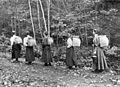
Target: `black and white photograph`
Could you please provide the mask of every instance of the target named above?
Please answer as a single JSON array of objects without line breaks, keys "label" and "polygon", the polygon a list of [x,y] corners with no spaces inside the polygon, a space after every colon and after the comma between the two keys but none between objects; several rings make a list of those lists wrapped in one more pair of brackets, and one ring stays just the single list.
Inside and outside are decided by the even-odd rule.
[{"label": "black and white photograph", "polygon": [[120,87],[120,0],[0,0],[0,87]]}]

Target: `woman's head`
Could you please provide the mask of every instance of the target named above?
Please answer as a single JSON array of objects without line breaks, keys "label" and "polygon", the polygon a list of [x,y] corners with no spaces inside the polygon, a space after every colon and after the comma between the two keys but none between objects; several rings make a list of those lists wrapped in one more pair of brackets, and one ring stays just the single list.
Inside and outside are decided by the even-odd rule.
[{"label": "woman's head", "polygon": [[29,35],[31,33],[28,31],[27,30],[26,35]]},{"label": "woman's head", "polygon": [[105,35],[105,32],[102,30],[98,30],[94,29],[93,31],[93,35],[97,34],[100,35]]},{"label": "woman's head", "polygon": [[48,32],[43,33],[47,36],[48,34]]},{"label": "woman's head", "polygon": [[16,32],[14,31],[12,31],[13,36]]},{"label": "woman's head", "polygon": [[72,37],[72,34],[68,33],[67,37],[68,35],[68,38]]}]

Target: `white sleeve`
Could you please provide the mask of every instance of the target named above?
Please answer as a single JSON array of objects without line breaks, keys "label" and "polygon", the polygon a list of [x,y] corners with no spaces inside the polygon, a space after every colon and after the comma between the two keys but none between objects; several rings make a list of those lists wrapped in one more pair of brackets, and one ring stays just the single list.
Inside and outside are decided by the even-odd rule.
[{"label": "white sleeve", "polygon": [[19,37],[20,41],[20,43],[22,43],[22,39],[23,38]]},{"label": "white sleeve", "polygon": [[14,37],[12,37],[10,38],[11,46],[12,46],[14,41]]},{"label": "white sleeve", "polygon": [[36,40],[34,38],[35,45],[37,45]]},{"label": "white sleeve", "polygon": [[67,48],[70,48],[72,45],[72,40],[69,38],[67,41]]},{"label": "white sleeve", "polygon": [[27,46],[27,38],[25,37],[23,41],[23,45],[26,46]]}]

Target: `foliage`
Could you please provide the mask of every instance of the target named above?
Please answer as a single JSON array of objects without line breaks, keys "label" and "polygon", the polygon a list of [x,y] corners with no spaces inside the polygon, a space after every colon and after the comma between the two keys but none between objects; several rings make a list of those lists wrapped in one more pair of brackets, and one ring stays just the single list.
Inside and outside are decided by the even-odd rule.
[{"label": "foliage", "polygon": [[[104,0],[51,0],[50,5],[50,23],[51,35],[58,35],[60,36],[68,34],[66,33],[71,33],[76,35],[80,35],[81,38],[87,46],[89,42],[89,36],[91,35],[92,29],[102,29],[103,33],[105,31],[106,33],[111,39],[112,42],[114,38],[111,38],[112,37],[119,37],[115,35],[117,31],[119,36],[119,12],[116,10],[117,8],[112,7],[112,5],[106,9],[103,5],[107,5],[108,1],[107,2]],[[1,35],[3,31],[5,34],[5,36],[10,37],[11,35],[11,31],[13,30],[17,30],[17,34],[21,36],[23,38],[25,34],[25,31],[30,30],[32,31],[32,29],[30,17],[28,2],[28,0],[1,0],[0,3],[1,1],[0,7],[1,5],[0,12],[1,10],[0,23],[0,29]],[[39,0],[31,0],[31,4],[33,20],[35,28],[36,36],[38,43],[41,37],[41,33],[39,32],[44,32],[45,30],[44,24],[42,16],[41,8],[39,5],[40,11],[40,28],[42,29],[39,29],[38,23],[37,5],[37,1]],[[48,5],[48,1],[46,0],[41,0],[43,5],[43,7],[45,14],[46,23],[48,23]]]}]

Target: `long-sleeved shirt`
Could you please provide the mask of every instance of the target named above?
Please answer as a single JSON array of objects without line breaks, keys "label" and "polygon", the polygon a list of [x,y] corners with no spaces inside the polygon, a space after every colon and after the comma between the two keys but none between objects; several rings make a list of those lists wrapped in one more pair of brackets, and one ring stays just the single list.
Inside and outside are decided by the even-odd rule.
[{"label": "long-sleeved shirt", "polygon": [[[28,46],[28,40],[34,38],[29,35],[26,35],[28,36],[24,38],[23,46],[24,44],[24,46]],[[36,43],[36,41],[34,40],[35,45]]]},{"label": "long-sleeved shirt", "polygon": [[14,35],[10,38],[11,46],[12,46],[14,42],[16,35]]},{"label": "long-sleeved shirt", "polygon": [[28,36],[23,39],[23,44],[24,46],[28,46],[27,42],[28,44],[28,38],[33,38],[31,36],[27,35]]},{"label": "long-sleeved shirt", "polygon": [[10,38],[11,46],[12,46],[14,42],[17,43],[22,43],[22,41],[21,37],[14,35]]},{"label": "long-sleeved shirt", "polygon": [[69,37],[67,40],[67,48],[71,48],[69,47],[73,46],[72,41],[71,37],[70,39]]},{"label": "long-sleeved shirt", "polygon": [[100,44],[99,37],[96,33],[93,40],[94,45],[97,46]]}]

